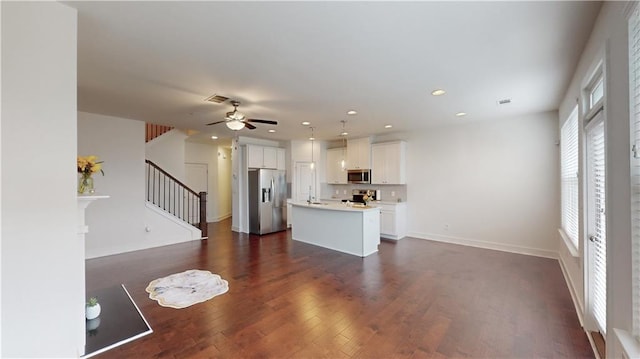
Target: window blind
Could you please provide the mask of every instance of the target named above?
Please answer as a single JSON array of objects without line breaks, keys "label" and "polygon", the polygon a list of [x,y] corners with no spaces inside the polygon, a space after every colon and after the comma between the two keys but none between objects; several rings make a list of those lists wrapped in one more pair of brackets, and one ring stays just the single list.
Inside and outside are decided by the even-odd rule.
[{"label": "window blind", "polygon": [[561,188],[561,220],[562,228],[569,239],[574,245],[576,249],[579,248],[579,210],[578,206],[579,194],[579,189],[578,168],[579,164],[578,157],[578,109],[577,105],[567,120],[566,120],[561,129]]},{"label": "window blind", "polygon": [[631,143],[633,151],[631,153],[631,203],[633,276],[633,328],[635,337],[640,337],[640,13],[637,8],[632,14],[629,20],[629,74],[630,92],[631,114],[630,115]]},{"label": "window blind", "polygon": [[587,167],[588,173],[589,239],[592,243],[591,258],[591,297],[593,315],[602,333],[606,334],[606,223],[605,216],[606,212],[605,183],[605,149],[604,124],[602,112],[591,121],[587,128]]}]

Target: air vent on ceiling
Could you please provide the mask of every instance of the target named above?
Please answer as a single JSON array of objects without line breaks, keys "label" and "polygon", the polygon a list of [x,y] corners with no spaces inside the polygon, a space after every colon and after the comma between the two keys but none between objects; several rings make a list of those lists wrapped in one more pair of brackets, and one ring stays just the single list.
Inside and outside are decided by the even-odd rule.
[{"label": "air vent on ceiling", "polygon": [[506,99],[502,99],[497,101],[497,104],[500,105],[504,105],[509,104],[511,103],[511,99],[507,98]]},{"label": "air vent on ceiling", "polygon": [[211,102],[218,103],[222,103],[229,99],[228,98],[228,97],[223,96],[215,94],[204,100]]}]

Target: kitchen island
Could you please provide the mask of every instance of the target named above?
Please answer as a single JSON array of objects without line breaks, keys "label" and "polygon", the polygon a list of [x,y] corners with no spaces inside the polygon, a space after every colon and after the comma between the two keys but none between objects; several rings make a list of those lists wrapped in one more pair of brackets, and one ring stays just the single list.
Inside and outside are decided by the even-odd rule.
[{"label": "kitchen island", "polygon": [[292,226],[292,239],[298,241],[358,256],[365,257],[378,251],[378,246],[380,242],[380,209],[375,207],[360,207],[356,205],[348,206],[343,203],[323,203],[289,202],[292,206],[291,220]]}]

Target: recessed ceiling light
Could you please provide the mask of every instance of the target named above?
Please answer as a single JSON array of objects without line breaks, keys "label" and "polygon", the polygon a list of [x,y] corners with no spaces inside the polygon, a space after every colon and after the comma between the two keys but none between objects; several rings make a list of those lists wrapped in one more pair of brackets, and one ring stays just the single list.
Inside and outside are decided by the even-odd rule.
[{"label": "recessed ceiling light", "polygon": [[339,135],[343,136],[347,136],[348,134],[348,132],[344,131],[346,132],[343,132]]},{"label": "recessed ceiling light", "polygon": [[459,112],[455,114],[455,116],[460,117],[466,116],[468,114],[464,112]]},{"label": "recessed ceiling light", "polygon": [[269,129],[268,132],[270,133],[274,133],[277,131],[273,129]]},{"label": "recessed ceiling light", "polygon": [[445,94],[446,92],[445,90],[441,89],[437,89],[435,90],[434,90],[430,93],[434,96],[440,96]]},{"label": "recessed ceiling light", "polygon": [[302,122],[301,124],[306,126],[310,125],[310,122],[306,121]]},{"label": "recessed ceiling light", "polygon": [[218,136],[213,135],[212,137],[211,135],[211,139],[215,140],[218,139]]},{"label": "recessed ceiling light", "polygon": [[348,112],[347,110],[347,115],[356,115],[357,113],[357,111],[353,110],[349,110]]},{"label": "recessed ceiling light", "polygon": [[392,125],[388,124],[383,127],[387,129],[394,127]]}]

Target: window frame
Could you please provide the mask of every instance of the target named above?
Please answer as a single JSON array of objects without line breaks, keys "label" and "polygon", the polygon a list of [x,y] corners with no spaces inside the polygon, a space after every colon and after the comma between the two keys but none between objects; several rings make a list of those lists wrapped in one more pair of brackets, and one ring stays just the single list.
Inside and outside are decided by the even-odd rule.
[{"label": "window frame", "polygon": [[[640,229],[635,229],[634,222],[640,221],[640,204],[636,201],[640,201],[640,190],[634,188],[640,185],[640,147],[640,111],[640,77],[640,9],[636,5],[628,19],[629,85],[629,108],[630,142],[632,146],[630,154],[630,162],[631,206],[630,210],[631,214],[632,267],[632,335],[636,340],[636,345],[640,340]],[[639,345],[635,346],[636,351],[640,351]],[[632,349],[625,345],[626,350]],[[634,183],[639,184],[634,187]]]}]

